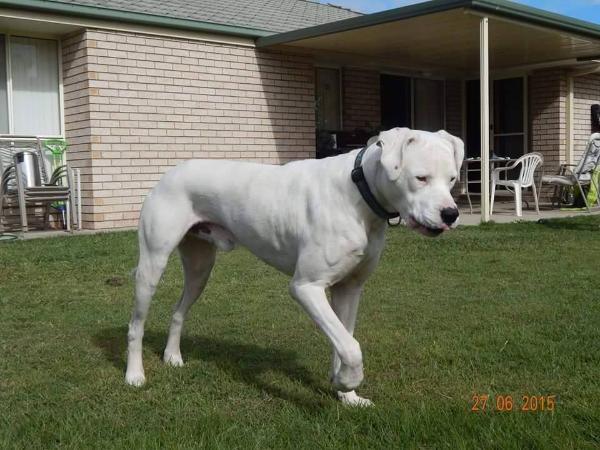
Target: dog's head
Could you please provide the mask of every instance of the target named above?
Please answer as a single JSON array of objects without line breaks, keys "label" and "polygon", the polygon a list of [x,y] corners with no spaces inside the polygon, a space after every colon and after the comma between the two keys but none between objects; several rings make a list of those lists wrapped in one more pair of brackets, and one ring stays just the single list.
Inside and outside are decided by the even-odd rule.
[{"label": "dog's head", "polygon": [[383,173],[384,182],[378,186],[387,200],[401,216],[410,227],[427,236],[435,236],[456,225],[459,213],[457,206],[451,195],[450,191],[458,179],[464,155],[464,145],[461,139],[455,137],[444,131],[434,133],[403,128],[395,128],[380,133],[375,142],[381,149],[380,163]]}]

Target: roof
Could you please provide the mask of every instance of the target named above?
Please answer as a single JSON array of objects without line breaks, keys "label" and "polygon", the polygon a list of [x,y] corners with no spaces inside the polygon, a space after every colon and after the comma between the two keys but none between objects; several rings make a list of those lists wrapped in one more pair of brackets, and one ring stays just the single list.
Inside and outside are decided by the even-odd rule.
[{"label": "roof", "polygon": [[394,72],[409,71],[434,74],[452,74],[468,77],[478,72],[480,64],[480,17],[489,17],[489,49],[491,70],[504,70],[528,67],[571,66],[600,58],[600,25],[578,20],[503,0],[435,0],[427,2],[349,19],[309,28],[257,38],[256,43],[258,47],[292,48],[314,56],[317,62],[344,65],[356,65]]},{"label": "roof", "polygon": [[201,29],[226,33],[256,37],[303,28],[360,16],[361,13],[330,4],[323,4],[313,0],[132,0],[0,0],[0,6],[66,14],[77,16],[158,25],[174,28]]},{"label": "roof", "polygon": [[503,0],[432,0],[426,2],[347,19],[335,22],[265,37],[258,39],[257,46],[267,46],[281,44],[352,30],[428,15],[460,8],[467,9],[480,13],[552,29],[569,32],[596,39],[600,39],[600,25],[553,13],[541,9],[525,6],[514,2]]}]

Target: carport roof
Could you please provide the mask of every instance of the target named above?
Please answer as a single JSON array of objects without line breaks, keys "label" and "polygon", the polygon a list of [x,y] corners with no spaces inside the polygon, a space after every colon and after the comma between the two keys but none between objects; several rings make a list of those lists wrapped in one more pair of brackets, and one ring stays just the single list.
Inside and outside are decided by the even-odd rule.
[{"label": "carport roof", "polygon": [[384,61],[401,61],[403,66],[445,70],[472,71],[479,67],[479,23],[482,16],[490,17],[490,48],[491,68],[496,69],[546,63],[559,60],[600,59],[600,25],[503,0],[433,0],[427,2],[298,30],[257,38],[258,47],[294,47],[317,53],[333,53],[360,55]]}]

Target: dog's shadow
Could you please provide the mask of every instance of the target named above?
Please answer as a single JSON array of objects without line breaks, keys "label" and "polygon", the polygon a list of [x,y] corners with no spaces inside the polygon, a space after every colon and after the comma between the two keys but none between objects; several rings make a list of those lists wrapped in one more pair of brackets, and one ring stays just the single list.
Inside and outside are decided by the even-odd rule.
[{"label": "dog's shadow", "polygon": [[[200,336],[181,336],[181,348],[184,360],[189,361],[195,359],[213,363],[221,370],[228,372],[233,378],[274,397],[293,402],[305,408],[313,410],[321,410],[332,394],[330,388],[323,383],[319,383],[307,369],[299,364],[296,352],[270,347],[264,347],[254,344],[244,344],[216,338]],[[94,337],[94,342],[103,352],[107,360],[124,373],[127,341],[127,327],[116,327],[101,330]],[[263,373],[277,371],[290,379],[307,387],[319,395],[306,396],[299,392],[292,392],[263,379]],[[150,349],[161,358],[167,338],[166,333],[159,333],[148,330],[144,336],[144,346]]]}]

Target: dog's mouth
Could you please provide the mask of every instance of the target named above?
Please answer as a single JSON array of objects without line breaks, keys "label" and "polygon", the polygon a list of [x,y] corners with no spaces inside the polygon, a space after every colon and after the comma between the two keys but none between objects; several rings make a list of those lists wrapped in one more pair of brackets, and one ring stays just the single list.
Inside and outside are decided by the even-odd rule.
[{"label": "dog's mouth", "polygon": [[410,216],[407,221],[408,227],[416,231],[425,236],[430,237],[435,237],[439,235],[450,228],[447,225],[443,224],[442,228],[429,227],[416,220],[413,216]]}]

